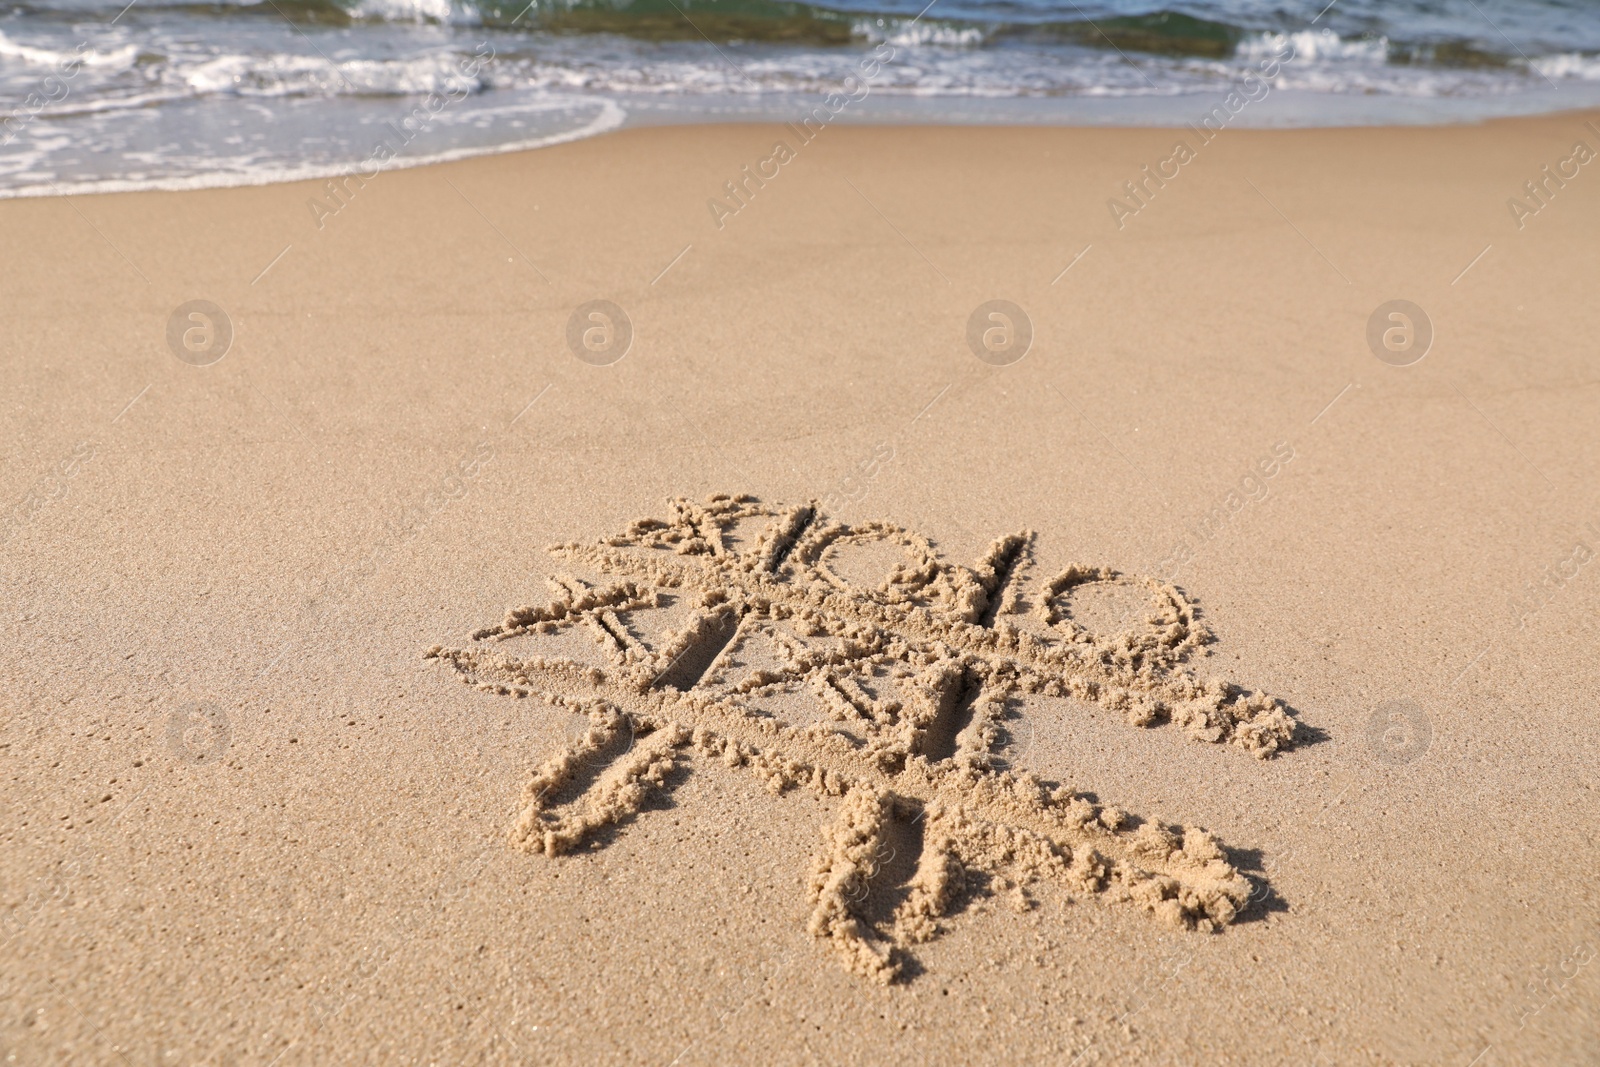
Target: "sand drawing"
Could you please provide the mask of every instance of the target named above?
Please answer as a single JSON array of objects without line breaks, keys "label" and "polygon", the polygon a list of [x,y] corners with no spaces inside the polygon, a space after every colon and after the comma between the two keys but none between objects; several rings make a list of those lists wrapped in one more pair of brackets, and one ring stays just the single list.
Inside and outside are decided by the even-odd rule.
[{"label": "sand drawing", "polygon": [[[553,545],[552,557],[598,581],[559,574],[549,604],[513,609],[462,650],[434,646],[424,656],[447,663],[477,690],[508,697],[535,697],[580,718],[567,747],[535,770],[511,836],[515,847],[552,856],[588,846],[640,813],[653,794],[669,793],[697,757],[757,774],[775,794],[809,788],[837,810],[810,873],[810,933],[833,947],[848,970],[886,983],[907,975],[911,947],[931,939],[968,903],[997,900],[1030,907],[1030,887],[1048,878],[1074,893],[1130,903],[1172,926],[1214,931],[1237,919],[1253,888],[1205,829],[1141,821],[1011,765],[1003,750],[1009,722],[1030,695],[1066,697],[1121,714],[1138,727],[1170,722],[1201,742],[1235,745],[1266,758],[1291,745],[1295,725],[1279,700],[1190,670],[1190,655],[1211,638],[1188,599],[1176,587],[1094,566],[1070,566],[1053,575],[1036,574],[1032,532],[1002,536],[973,567],[945,562],[927,539],[890,524],[845,525],[811,505],[777,506],[746,496],[714,496],[704,503],[673,499],[668,518],[642,520],[598,543]],[[1092,585],[1115,585],[1148,599],[1148,610],[1118,634],[1096,633],[1072,617],[1073,595]]]}]

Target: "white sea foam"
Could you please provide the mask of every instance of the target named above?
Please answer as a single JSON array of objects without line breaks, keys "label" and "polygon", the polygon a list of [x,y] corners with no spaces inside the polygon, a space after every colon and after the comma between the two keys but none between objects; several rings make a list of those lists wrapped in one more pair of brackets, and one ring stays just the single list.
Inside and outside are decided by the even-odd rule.
[{"label": "white sea foam", "polygon": [[139,51],[136,45],[131,44],[110,52],[102,52],[88,47],[82,50],[60,50],[23,44],[14,41],[0,31],[0,56],[36,66],[62,68],[74,63],[87,67],[120,70],[131,68],[137,60]]},{"label": "white sea foam", "polygon": [[403,59],[376,60],[358,59],[333,62],[321,56],[223,54],[171,67],[174,79],[196,94],[230,93],[248,96],[333,95],[423,95],[434,92],[475,92],[482,88],[481,78],[460,73],[461,58],[452,53],[435,53]]},{"label": "white sea foam", "polygon": [[943,24],[933,21],[919,21],[896,19],[863,19],[853,23],[852,32],[874,43],[885,41],[898,47],[915,48],[921,46],[970,47],[981,45],[985,39],[984,31],[976,27],[962,27]]},{"label": "white sea foam", "polygon": [[352,13],[360,18],[377,19],[394,22],[423,22],[428,21],[459,24],[472,24],[478,21],[477,9],[470,4],[455,5],[449,0],[359,0]]},{"label": "white sea foam", "polygon": [[1548,78],[1572,78],[1587,81],[1600,81],[1600,56],[1571,53],[1565,53],[1538,58],[1532,61],[1531,66],[1538,73]]},{"label": "white sea foam", "polygon": [[[29,181],[26,175],[48,156],[50,149],[63,147],[71,138],[60,135],[34,143],[38,158],[28,159],[22,167],[8,167],[0,181],[15,174],[22,180],[9,187],[0,184],[0,199],[28,198],[54,195],[159,190],[169,191],[252,186],[327,178],[365,171],[365,157],[346,160],[292,161],[251,156],[218,156],[205,171],[184,173],[147,173],[115,178],[93,178]],[[489,155],[535,149],[597,136],[620,128],[628,118],[625,109],[611,100],[554,97],[493,110],[525,120],[542,112],[588,112],[592,117],[550,132],[512,138],[487,146],[456,147],[432,152],[401,153],[383,167],[384,172]],[[152,170],[171,166],[172,160],[162,151],[127,154]]]},{"label": "white sea foam", "polygon": [[1236,49],[1236,58],[1248,61],[1284,54],[1292,47],[1296,63],[1317,62],[1358,63],[1381,65],[1387,62],[1389,42],[1382,36],[1347,39],[1328,29],[1319,29],[1285,33],[1263,33],[1241,40]]}]

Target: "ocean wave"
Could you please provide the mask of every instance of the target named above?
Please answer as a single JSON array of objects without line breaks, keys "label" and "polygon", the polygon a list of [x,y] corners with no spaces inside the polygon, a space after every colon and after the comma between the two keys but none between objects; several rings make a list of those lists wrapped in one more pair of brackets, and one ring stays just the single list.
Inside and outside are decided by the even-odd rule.
[{"label": "ocean wave", "polygon": [[98,15],[119,16],[125,7],[135,12],[134,19],[179,17],[212,21],[283,19],[294,25],[325,26],[346,26],[366,23],[478,25],[482,20],[480,1],[496,17],[503,11],[507,20],[526,7],[526,0],[513,8],[499,0],[270,0],[144,0],[130,7],[125,1],[85,2],[78,0],[66,9],[38,0],[24,0],[20,3],[7,5],[8,14],[57,20],[64,12],[80,18]]},{"label": "ocean wave", "polygon": [[1600,81],[1600,55],[1576,53],[1563,53],[1537,58],[1530,62],[1531,69],[1547,78],[1571,78],[1586,81]]},{"label": "ocean wave", "polygon": [[[166,166],[170,172],[107,177],[59,178],[41,181],[27,177],[47,158],[49,151],[66,145],[72,138],[58,134],[34,145],[31,155],[0,172],[0,199],[157,190],[171,191],[252,186],[328,178],[370,171],[370,164],[356,158],[319,160],[238,156],[213,158],[204,169],[175,170],[171,156],[159,151],[133,155],[155,170]],[[612,100],[550,97],[490,111],[509,112],[524,119],[542,112],[589,112],[592,116],[555,131],[530,135],[524,132],[491,145],[477,145],[398,155],[383,167],[383,171],[398,170],[483,156],[535,149],[590,138],[621,128],[627,120],[627,111]]]},{"label": "ocean wave", "polygon": [[75,62],[85,67],[124,70],[132,67],[138,58],[139,47],[131,44],[110,52],[102,52],[92,49],[67,51],[17,43],[0,31],[0,57],[9,57],[34,66],[61,68]]},{"label": "ocean wave", "polygon": [[1264,32],[1241,40],[1236,47],[1236,57],[1243,60],[1254,60],[1283,55],[1291,50],[1296,62],[1322,62],[1384,64],[1389,58],[1389,41],[1383,36],[1347,39],[1326,28],[1285,33]]},{"label": "ocean wave", "polygon": [[[1527,47],[1528,56],[1486,57],[1478,44],[1377,32],[1377,19],[1316,29],[1240,25],[1167,12],[1136,16],[1105,14],[1106,1],[1018,0],[983,9],[984,0],[945,0],[944,18],[858,9],[888,0],[849,0],[851,11],[782,0],[538,0],[373,0],[143,0],[113,24],[127,0],[12,0],[59,7],[37,18],[10,6],[0,19],[0,95],[13,100],[0,149],[0,190],[99,190],[259,183],[337,173],[367,156],[375,128],[416,112],[430,92],[449,97],[438,135],[409,163],[531,147],[611,129],[627,114],[700,121],[782,121],[860,78],[863,58],[890,50],[846,121],[1114,122],[1177,125],[1212,106],[1268,57],[1294,55],[1275,69],[1273,102],[1251,110],[1249,122],[1315,124],[1330,100],[1343,121],[1450,121],[1600,103],[1600,49],[1579,32],[1554,37],[1562,47]],[[76,72],[41,90],[54,71],[77,60]]]},{"label": "ocean wave", "polygon": [[[856,70],[871,41],[855,49],[734,46],[719,53],[703,42],[660,43],[619,40],[597,50],[582,37],[501,35],[493,63],[475,63],[464,35],[387,55],[348,55],[349,50],[284,41],[296,51],[221,50],[191,37],[139,37],[145,43],[85,52],[97,74],[78,73],[57,114],[156,106],[178,99],[212,97],[399,97],[533,89],[636,95],[752,96],[831,92]],[[1491,96],[1517,92],[1546,79],[1600,81],[1600,58],[1577,53],[1535,59],[1530,65],[1505,68],[1450,68],[1386,62],[1384,38],[1342,38],[1328,30],[1256,35],[1241,41],[1229,57],[1141,57],[1055,44],[1034,38],[993,42],[973,31],[955,34],[939,24],[910,26],[885,19],[874,35],[894,45],[896,54],[871,81],[874,94],[998,98],[1141,97],[1222,91],[1269,56],[1293,55],[1274,79],[1278,88],[1416,97]],[[0,57],[25,52],[27,68],[52,65],[74,53],[0,36]],[[9,85],[21,95],[39,75],[16,72]]]},{"label": "ocean wave", "polygon": [[196,94],[232,93],[243,96],[338,95],[422,96],[434,92],[479,92],[485,83],[478,75],[465,75],[460,67],[468,57],[451,52],[394,60],[355,59],[332,61],[318,55],[270,55],[223,54],[174,68],[174,78]]},{"label": "ocean wave", "polygon": [[[664,51],[640,44],[615,48],[598,55],[570,41],[518,53],[506,52],[469,75],[462,71],[472,54],[451,48],[392,58],[329,58],[317,53],[193,53],[147,58],[136,82],[109,96],[118,108],[177,97],[403,97],[532,89],[657,96],[690,95],[731,97],[832,92],[857,69],[864,50],[801,50],[743,56],[739,63],[708,62],[705,51],[690,44]],[[1282,64],[1274,83],[1279,89],[1424,97],[1494,95],[1518,91],[1535,78],[1532,72],[1429,68],[1378,61],[1374,42],[1355,42],[1351,48],[1323,39],[1268,45],[1224,60],[1128,61],[1119,55],[1088,51],[1069,54],[1036,44],[989,47],[962,42],[898,48],[894,61],[883,64],[871,84],[874,94],[999,98],[1138,97],[1223,91],[1267,55],[1283,55],[1292,43],[1294,60]],[[1542,71],[1547,77],[1600,79],[1600,63],[1578,57]],[[83,93],[74,93],[73,106],[87,106]]]},{"label": "ocean wave", "polygon": [[854,34],[872,43],[886,42],[897,47],[915,48],[921,46],[960,47],[974,47],[985,43],[986,33],[978,27],[945,24],[934,21],[881,19],[860,19],[851,25]]},{"label": "ocean wave", "polygon": [[455,3],[450,0],[358,0],[349,10],[353,17],[363,20],[422,23],[431,22],[471,25],[482,21],[478,8],[471,3]]}]

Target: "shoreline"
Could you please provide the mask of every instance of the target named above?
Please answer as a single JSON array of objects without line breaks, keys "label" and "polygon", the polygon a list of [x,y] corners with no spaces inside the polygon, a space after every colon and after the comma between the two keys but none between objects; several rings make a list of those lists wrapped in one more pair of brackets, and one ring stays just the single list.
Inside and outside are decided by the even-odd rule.
[{"label": "shoreline", "polygon": [[[1600,113],[1600,91],[1597,87],[1595,101],[1551,108],[1489,112],[1469,109],[1481,101],[1461,100],[1464,113],[1455,118],[1429,113],[1440,102],[1388,101],[1391,110],[1419,109],[1411,121],[1376,118],[1359,99],[1278,89],[1260,103],[1231,116],[1224,127],[1207,126],[1205,117],[1219,112],[1226,93],[1190,94],[1194,114],[1185,120],[1159,115],[1140,122],[1139,109],[1150,105],[1135,98],[1101,102],[1115,112],[1098,121],[1015,120],[1011,112],[1054,107],[1056,102],[1002,101],[990,115],[974,114],[970,121],[960,121],[961,108],[995,106],[978,101],[892,99],[882,106],[869,96],[862,106],[888,111],[883,115],[863,115],[860,108],[832,116],[828,125],[864,129],[930,128],[1137,131],[1193,130],[1198,122],[1215,137],[1224,132],[1261,132],[1472,128],[1497,123]],[[299,169],[258,175],[210,173],[179,178],[139,179],[102,179],[0,188],[0,201],[155,192],[173,192],[266,187],[363,175],[379,159],[381,173],[529,152],[632,130],[663,128],[703,128],[761,126],[802,122],[808,106],[817,107],[816,97],[799,97],[717,122],[706,122],[690,98],[674,102],[668,108],[650,107],[660,102],[615,96],[592,98],[599,112],[586,126],[489,147],[456,148],[407,157],[402,150],[411,142],[399,133],[400,150],[381,137],[363,160],[339,164],[303,164]],[[1309,96],[1323,104],[1354,109],[1346,121],[1279,122],[1275,110],[1297,115]],[[918,113],[919,106],[929,109],[927,117]],[[1159,106],[1169,109],[1172,97]]]}]

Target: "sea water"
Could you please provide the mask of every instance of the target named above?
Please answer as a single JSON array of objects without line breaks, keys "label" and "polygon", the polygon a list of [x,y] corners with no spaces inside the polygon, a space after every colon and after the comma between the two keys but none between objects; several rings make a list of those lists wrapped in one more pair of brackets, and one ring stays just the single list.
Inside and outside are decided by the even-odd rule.
[{"label": "sea water", "polygon": [[1191,124],[1229,99],[1228,124],[1246,126],[1454,122],[1600,105],[1600,1],[1588,0],[1351,0],[1288,2],[1137,3],[1124,0],[844,0],[836,7],[765,0],[237,0],[25,0],[0,9],[0,196],[245,184],[350,173],[557,143],[638,123],[788,121],[1098,124]]}]

